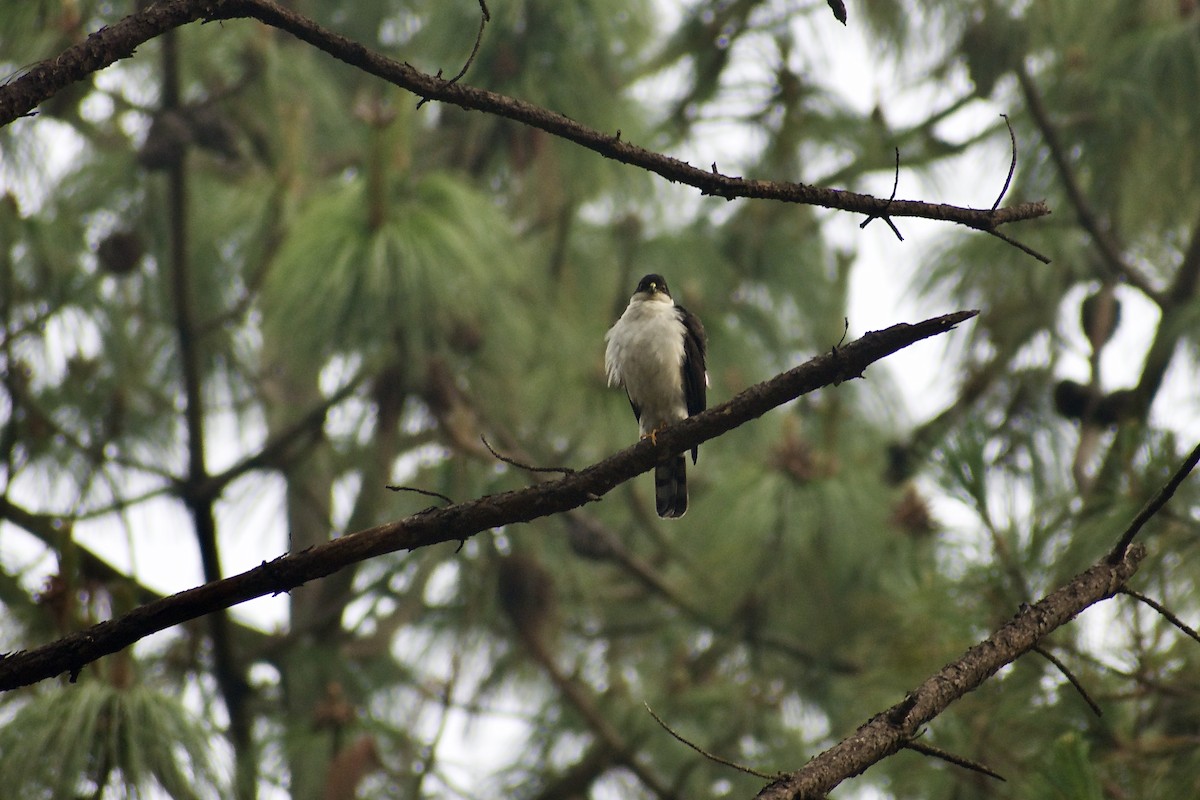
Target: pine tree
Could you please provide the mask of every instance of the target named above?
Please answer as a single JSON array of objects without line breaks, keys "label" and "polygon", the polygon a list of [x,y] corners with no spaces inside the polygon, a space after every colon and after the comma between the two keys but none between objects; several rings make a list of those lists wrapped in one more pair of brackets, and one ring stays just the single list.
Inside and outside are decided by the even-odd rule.
[{"label": "pine tree", "polygon": [[[976,307],[982,313],[938,343],[947,407],[898,408],[906,376],[883,363],[705,443],[690,476],[693,509],[678,523],[657,520],[646,475],[568,512],[446,543],[372,558],[290,591],[278,629],[265,630],[235,608],[197,620],[52,681],[1,696],[0,782],[22,796],[349,797],[746,797],[849,734],[1008,619],[1103,556],[1191,448],[1200,236],[1199,12],[1192,3],[866,4],[847,9],[874,47],[875,67],[909,79],[918,96],[857,110],[825,54],[850,36],[821,4],[704,0],[672,14],[650,3],[330,3],[288,8],[419,70],[557,111],[620,140],[713,163],[712,172],[886,194],[891,183],[945,186],[980,154],[1018,154],[1005,203],[1046,198],[1052,216],[1001,229],[1011,241],[944,225],[933,249],[890,242],[889,259],[918,259],[917,304],[931,314]],[[637,439],[625,397],[604,385],[603,337],[641,275],[658,271],[709,330],[713,402],[841,345],[861,256],[834,227],[848,214],[770,200],[709,198],[510,118],[424,101],[269,25],[234,19],[178,27],[40,103],[36,116],[0,127],[0,288],[4,488],[0,496],[0,596],[4,650],[31,648],[191,585],[161,582],[161,546],[206,582],[441,504],[496,494],[555,476],[521,467],[580,469]],[[1171,620],[1196,620],[1195,489],[1186,483],[1140,535],[1150,552],[1125,594],[1100,604],[935,719],[920,738],[849,785],[891,797],[1191,797],[1200,785],[1195,749],[1196,645]],[[0,57],[14,74],[146,4],[14,3],[0,8]],[[908,229],[881,209],[868,230]],[[850,319],[855,332],[891,322]],[[52,766],[38,752],[70,752]]]}]

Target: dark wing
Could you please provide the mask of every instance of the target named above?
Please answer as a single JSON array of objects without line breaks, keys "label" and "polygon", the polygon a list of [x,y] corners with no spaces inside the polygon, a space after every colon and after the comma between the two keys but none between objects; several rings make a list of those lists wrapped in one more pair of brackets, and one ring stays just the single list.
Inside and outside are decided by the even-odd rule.
[{"label": "dark wing", "polygon": [[[682,365],[682,379],[688,416],[698,414],[706,408],[706,391],[707,387],[706,360],[707,337],[699,318],[682,307],[677,305],[677,309],[685,329],[684,342],[684,357]],[[697,460],[698,448],[692,448],[693,463]]]},{"label": "dark wing", "polygon": [[633,411],[636,420],[640,422],[641,412],[640,408],[632,399],[629,395],[627,390],[627,398]]}]

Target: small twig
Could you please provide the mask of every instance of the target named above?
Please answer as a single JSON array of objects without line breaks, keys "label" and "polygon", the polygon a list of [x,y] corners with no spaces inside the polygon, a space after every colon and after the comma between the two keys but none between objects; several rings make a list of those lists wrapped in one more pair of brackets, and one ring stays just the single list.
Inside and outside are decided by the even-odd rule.
[{"label": "small twig", "polygon": [[1108,556],[1108,563],[1117,564],[1124,558],[1126,551],[1145,523],[1155,515],[1170,499],[1178,488],[1200,461],[1200,444],[1198,444],[1183,463],[1163,487],[1142,509],[1130,524]]},{"label": "small twig", "polygon": [[892,231],[899,241],[904,241],[904,238],[898,228],[890,216],[884,216],[882,219]]},{"label": "small twig", "polygon": [[475,59],[481,47],[482,38],[486,25],[490,20],[490,13],[485,0],[478,0],[481,11],[480,25],[478,30],[476,39],[471,52],[468,58],[458,73],[447,82],[450,84],[454,84],[465,75]]},{"label": "small twig", "polygon": [[500,461],[524,470],[535,473],[557,473],[567,475],[573,474],[576,471],[572,468],[562,467],[537,467],[523,463],[499,453],[491,446],[485,436],[481,435],[480,439],[491,454]]},{"label": "small twig", "polygon": [[728,760],[707,751],[682,736],[671,728],[647,703],[643,702],[644,707],[660,726],[678,741],[684,744],[709,760],[745,773],[767,780],[774,780],[780,777],[780,773],[772,774],[764,773]]},{"label": "small twig", "polygon": [[949,752],[935,746],[911,740],[903,744],[903,748],[928,756],[940,759],[949,763],[987,776],[1006,783],[1006,778],[984,765]]},{"label": "small twig", "polygon": [[995,237],[1013,246],[1036,259],[1045,264],[1051,264],[1051,259],[1038,251],[995,229],[985,229],[986,233]]},{"label": "small twig", "polygon": [[900,155],[898,147],[894,147],[894,153],[895,157],[894,166],[894,179],[893,188],[888,200],[888,206],[895,198],[898,187],[900,159]]},{"label": "small twig", "polygon": [[1013,128],[1009,119],[1006,114],[999,115],[1004,119],[1010,135],[1011,146],[1012,150],[1012,157],[1006,180],[1000,193],[993,205],[991,210],[995,211],[999,206],[1010,187],[1014,175],[1017,162],[1017,145]]},{"label": "small twig", "polygon": [[387,485],[384,487],[391,491],[398,492],[405,491],[441,499],[448,505],[453,505],[454,501],[450,497],[435,491],[427,490],[414,487],[394,485]]},{"label": "small twig", "polygon": [[[463,66],[456,75],[444,82],[448,86],[457,83],[466,73],[475,59],[480,49],[485,26],[490,20],[490,13],[485,0],[478,0],[481,10],[481,17],[480,24],[472,50]],[[432,98],[424,97],[417,104],[418,109]]]},{"label": "small twig", "polygon": [[1195,641],[1200,642],[1200,633],[1190,627],[1164,606],[1151,598],[1127,587],[1122,587],[1119,591],[1149,606],[1165,618],[1172,624]]},{"label": "small twig", "polygon": [[887,213],[895,198],[898,187],[900,159],[899,149],[895,147],[895,158],[894,179],[893,188],[890,196],[881,211],[871,214],[859,225],[860,229],[865,229],[866,226],[875,219],[882,219],[891,229],[899,241],[904,241],[904,238],[890,217]]},{"label": "small twig", "polygon": [[1103,712],[1099,705],[1088,694],[1078,679],[1063,662],[1041,645],[1036,645],[1031,649],[1040,655],[1056,667],[1067,679],[1093,711],[1097,717],[1103,717]]}]

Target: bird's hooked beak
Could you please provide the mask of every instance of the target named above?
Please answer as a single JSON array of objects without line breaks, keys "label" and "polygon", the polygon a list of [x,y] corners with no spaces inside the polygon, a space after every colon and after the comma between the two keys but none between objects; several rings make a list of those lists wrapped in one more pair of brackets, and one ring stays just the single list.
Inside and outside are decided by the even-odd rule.
[{"label": "bird's hooked beak", "polygon": [[671,295],[666,282],[661,276],[655,274],[651,274],[643,277],[639,283],[634,295],[641,295],[643,299],[660,301],[664,299],[669,299]]}]

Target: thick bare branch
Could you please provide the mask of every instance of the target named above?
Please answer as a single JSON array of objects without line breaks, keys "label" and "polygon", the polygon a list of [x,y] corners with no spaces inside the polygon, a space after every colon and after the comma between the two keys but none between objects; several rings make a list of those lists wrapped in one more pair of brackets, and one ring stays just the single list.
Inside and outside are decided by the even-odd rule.
[{"label": "thick bare branch", "polygon": [[817,389],[860,376],[869,365],[909,345],[950,330],[978,312],[962,311],[912,324],[901,324],[869,333],[851,343],[750,388],[728,401],[672,426],[596,464],[553,481],[445,507],[428,510],[263,563],[260,567],[141,606],[121,617],[91,627],[41,647],[0,657],[0,691],[31,684],[66,672],[74,676],[89,662],[118,651],[150,634],[266,594],[283,592],[374,556],[446,542],[458,542],[485,530],[556,514],[602,497],[621,483],[652,468],[665,454],[685,451],[760,416],[782,404]]},{"label": "thick bare branch", "polygon": [[164,0],[96,32],[54,58],[37,63],[20,76],[0,88],[0,127],[32,111],[36,106],[67,85],[132,54],[137,47],[171,29],[195,21],[252,18],[286,32],[344,62],[405,89],[422,98],[508,118],[578,144],[601,155],[657,174],[668,180],[693,186],[704,194],[733,199],[737,197],[767,199],[813,205],[874,216],[917,217],[960,224],[986,232],[1008,223],[1040,217],[1051,213],[1044,202],[1025,203],[998,209],[980,209],[908,200],[888,200],[864,194],[792,182],[745,179],[698,168],[680,160],[642,148],[622,140],[619,132],[600,132],[556,112],[517,99],[424,73],[405,63],[385,57],[352,40],[324,28],[304,16],[267,0]]},{"label": "thick bare branch", "polygon": [[802,768],[770,784],[759,793],[760,800],[793,800],[821,798],[847,778],[860,774],[867,768],[911,743],[925,724],[941,713],[953,702],[980,685],[1004,666],[1034,648],[1044,636],[1072,619],[1086,608],[1115,594],[1136,571],[1146,551],[1139,544],[1125,550],[1123,559],[1116,564],[1104,559],[1034,605],[1023,607],[1015,617],[982,642],[972,647],[959,659],[944,667],[896,705],[876,715],[853,734],[812,759]]}]

